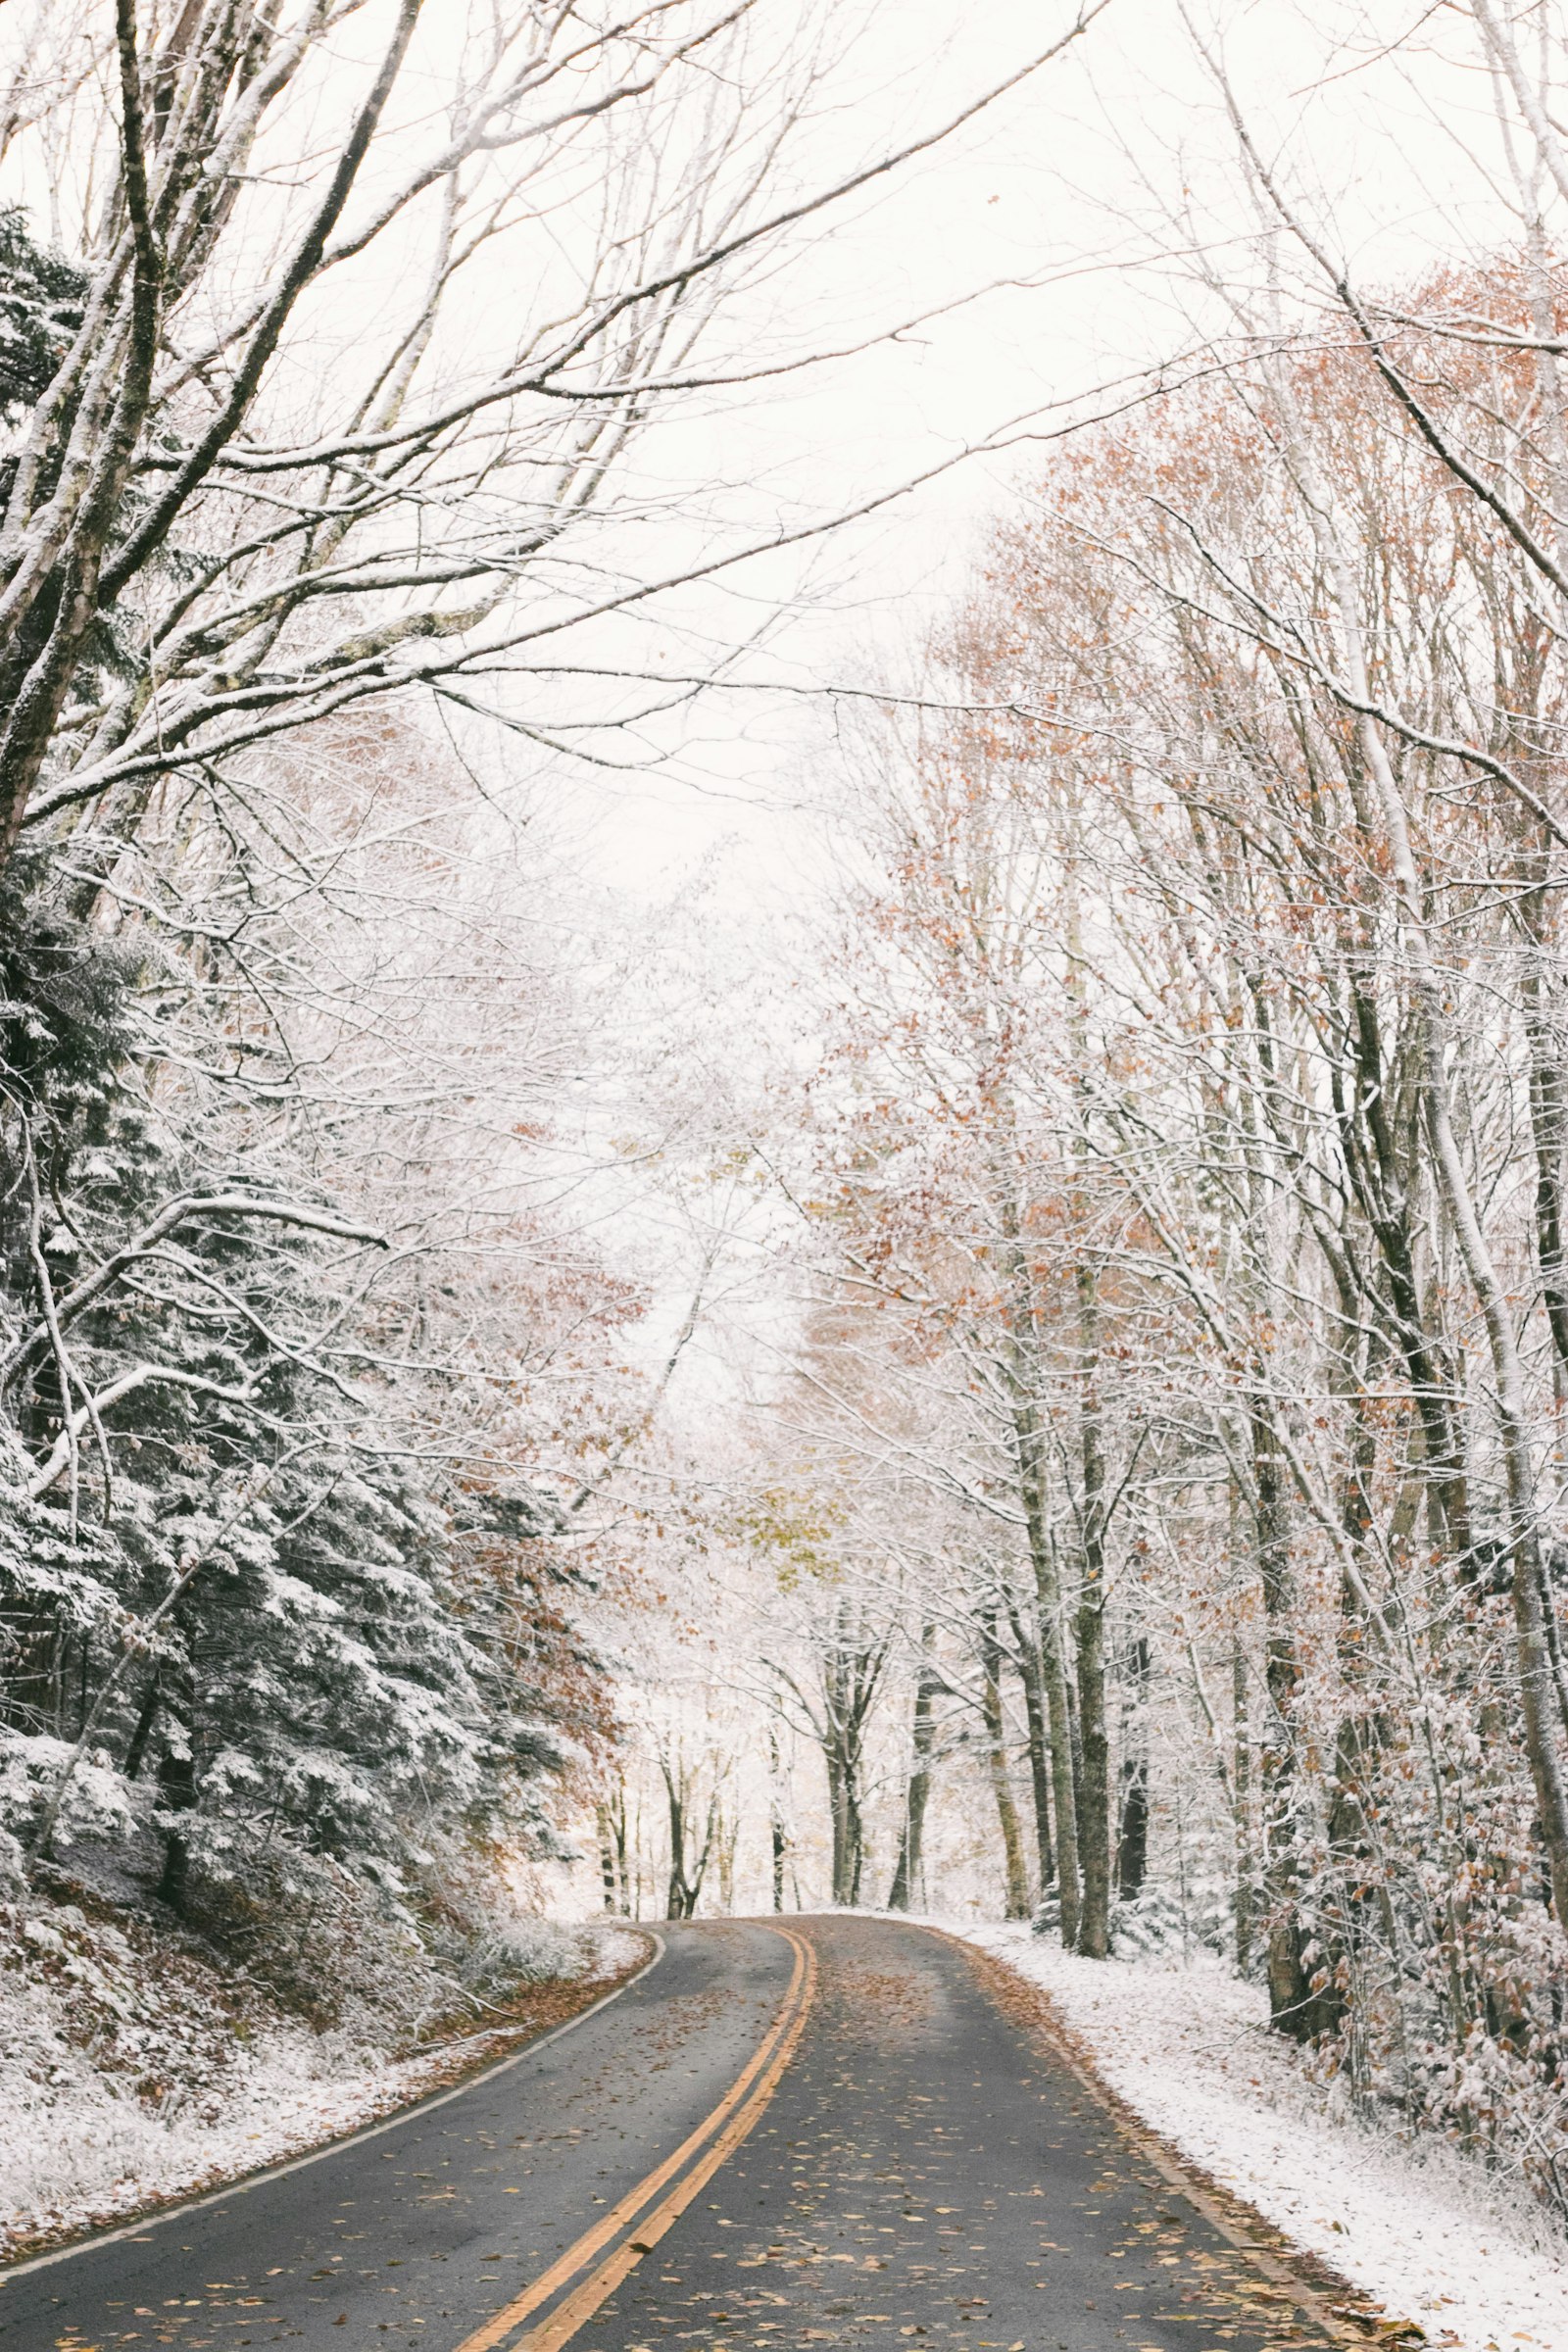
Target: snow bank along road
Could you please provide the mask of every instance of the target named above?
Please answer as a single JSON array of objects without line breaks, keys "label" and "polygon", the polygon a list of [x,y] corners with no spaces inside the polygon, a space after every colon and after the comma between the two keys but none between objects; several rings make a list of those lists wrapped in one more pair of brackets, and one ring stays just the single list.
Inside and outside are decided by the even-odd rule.
[{"label": "snow bank along road", "polygon": [[109,2352],[120,2345],[218,2352],[292,2340],[322,2352],[645,2352],[670,2347],[969,2346],[1027,2352],[1250,2352],[1327,2344],[1351,2335],[1304,2286],[1232,2241],[1051,2053],[992,1997],[989,1963],[936,1934],[889,1922],[852,1917],[672,1927],[662,1958],[599,2010],[468,2086],[301,2164],[68,2254],[18,2267],[0,2281],[2,2352]]}]

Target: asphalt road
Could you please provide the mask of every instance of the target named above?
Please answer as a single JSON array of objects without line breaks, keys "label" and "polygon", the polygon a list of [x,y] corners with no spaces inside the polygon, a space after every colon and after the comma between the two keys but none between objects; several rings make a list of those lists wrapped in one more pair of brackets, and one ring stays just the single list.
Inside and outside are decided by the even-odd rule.
[{"label": "asphalt road", "polygon": [[1191,2202],[1038,2037],[998,2004],[987,1965],[936,1935],[880,1920],[797,1919],[670,1928],[664,1958],[611,2004],[473,2085],[314,2160],[114,2239],[0,2278],[2,2352],[106,2352],[122,2345],[215,2352],[288,2341],[320,2352],[597,2352],[864,2344],[889,2352],[967,2346],[1016,2352],[1259,2352],[1334,2341],[1283,2284]]}]

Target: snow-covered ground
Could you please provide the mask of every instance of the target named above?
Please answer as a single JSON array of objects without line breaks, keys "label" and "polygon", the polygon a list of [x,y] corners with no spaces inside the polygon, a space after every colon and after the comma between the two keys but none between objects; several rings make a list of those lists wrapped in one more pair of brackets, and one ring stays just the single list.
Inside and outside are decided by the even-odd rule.
[{"label": "snow-covered ground", "polygon": [[1088,1962],[1020,1927],[929,1921],[1003,1960],[1051,1995],[1061,2020],[1109,2085],[1166,2141],[1400,2320],[1416,2321],[1434,2345],[1470,2352],[1568,2352],[1568,2253],[1544,2215],[1537,2221],[1478,2167],[1442,2145],[1422,2153],[1358,2124],[1330,2090],[1307,2078],[1289,2046],[1269,2032],[1264,1995],[1212,1962],[1187,1966],[1159,1959]]},{"label": "snow-covered ground", "polygon": [[[220,1997],[230,1989],[185,1955],[159,1956],[69,1905],[5,1921],[14,1932],[0,1946],[0,2256],[119,2220],[139,2208],[212,2186],[318,2144],[392,2112],[509,2045],[505,2032],[483,2033],[398,2060],[352,2029],[318,2034],[261,2003]],[[646,1939],[625,1931],[580,1931],[540,1923],[517,1942],[530,1976],[565,1978],[585,1988],[620,1973],[646,1952]]]}]

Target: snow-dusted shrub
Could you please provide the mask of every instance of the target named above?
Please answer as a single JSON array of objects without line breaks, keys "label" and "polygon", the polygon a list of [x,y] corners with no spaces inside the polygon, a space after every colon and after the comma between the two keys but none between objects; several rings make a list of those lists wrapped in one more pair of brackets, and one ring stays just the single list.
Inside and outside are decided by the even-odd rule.
[{"label": "snow-dusted shrub", "polygon": [[607,1940],[617,1949],[631,1944],[631,1938],[552,1921],[519,1919],[498,1923],[460,1953],[460,1977],[466,1990],[480,2001],[497,2000],[517,1986],[552,1980],[572,1980],[603,1972]]},{"label": "snow-dusted shrub", "polygon": [[19,1846],[27,1846],[40,1825],[46,1809],[64,1788],[51,1838],[52,1848],[63,1851],[83,1839],[114,1839],[128,1835],[136,1818],[131,1789],[106,1750],[99,1746],[78,1757],[74,1743],[41,1735],[30,1736],[0,1726],[0,1826]]},{"label": "snow-dusted shrub", "polygon": [[1112,1948],[1119,1957],[1138,1957],[1165,1951],[1181,1951],[1185,1942],[1191,1944],[1194,1939],[1192,1925],[1175,1894],[1160,1886],[1147,1885],[1137,1901],[1118,1903],[1112,1914]]}]

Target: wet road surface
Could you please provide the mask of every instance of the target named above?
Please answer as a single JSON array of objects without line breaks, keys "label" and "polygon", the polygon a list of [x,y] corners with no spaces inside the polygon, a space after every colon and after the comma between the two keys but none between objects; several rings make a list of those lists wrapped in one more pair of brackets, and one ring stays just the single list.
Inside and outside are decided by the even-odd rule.
[{"label": "wet road surface", "polygon": [[994,1998],[992,1965],[929,1932],[876,1919],[795,1919],[670,1928],[665,1957],[612,2004],[467,2089],[308,2164],[106,2242],[0,2278],[0,2352],[235,2351],[281,2342],[335,2352],[639,2352],[865,2345],[889,2352],[967,2346],[984,2352],[1294,2352],[1337,2340],[1284,2283],[1190,2202],[1059,2059]]}]

